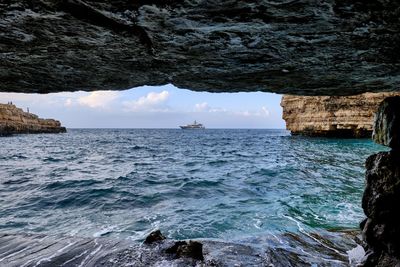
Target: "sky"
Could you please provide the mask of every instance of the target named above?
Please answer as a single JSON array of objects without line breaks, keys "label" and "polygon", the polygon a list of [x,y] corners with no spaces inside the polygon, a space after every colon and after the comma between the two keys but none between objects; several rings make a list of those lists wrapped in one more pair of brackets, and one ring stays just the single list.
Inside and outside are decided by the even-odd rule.
[{"label": "sky", "polygon": [[43,118],[53,118],[59,120],[68,128],[176,128],[180,125],[191,123],[195,120],[203,124],[208,128],[258,128],[281,129],[285,128],[285,124],[282,118],[282,109],[280,105],[281,96],[276,94],[259,92],[245,93],[219,93],[197,92],[177,88],[171,85],[163,86],[144,86],[122,91],[66,92],[41,95],[37,94],[0,93],[0,103],[6,103],[11,101],[19,107],[25,110],[29,107],[30,112],[38,115]]}]

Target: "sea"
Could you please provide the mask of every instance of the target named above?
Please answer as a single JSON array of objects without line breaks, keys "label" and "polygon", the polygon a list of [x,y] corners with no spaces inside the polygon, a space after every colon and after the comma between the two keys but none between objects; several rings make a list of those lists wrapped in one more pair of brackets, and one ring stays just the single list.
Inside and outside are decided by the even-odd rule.
[{"label": "sea", "polygon": [[[368,139],[342,139],[293,136],[286,130],[248,129],[216,129],[194,130],[168,129],[68,129],[67,134],[18,135],[0,138],[0,233],[27,234],[40,234],[58,236],[122,239],[140,244],[151,231],[158,229],[170,239],[203,239],[234,243],[257,243],[263,237],[272,237],[280,242],[269,242],[271,248],[290,247],[293,252],[304,250],[308,239],[329,245],[314,236],[334,236],[334,240],[340,240],[344,233],[357,233],[360,221],[364,218],[361,202],[364,186],[364,162],[369,155],[386,149]],[[302,245],[290,246],[288,235],[296,236]],[[345,240],[348,249],[358,244]]]}]

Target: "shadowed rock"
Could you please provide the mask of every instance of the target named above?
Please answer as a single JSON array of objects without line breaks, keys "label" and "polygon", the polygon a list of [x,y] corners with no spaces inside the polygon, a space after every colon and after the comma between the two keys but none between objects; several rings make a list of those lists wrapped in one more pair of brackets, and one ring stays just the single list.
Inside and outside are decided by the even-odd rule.
[{"label": "shadowed rock", "polygon": [[391,148],[396,150],[400,149],[400,96],[395,97],[391,97],[384,100],[377,111],[374,126],[373,139],[376,143],[391,147]]},{"label": "shadowed rock", "polygon": [[182,88],[215,92],[262,91],[308,95],[348,95],[369,92],[397,90],[400,82],[400,7],[398,0],[353,1],[347,0],[307,1],[282,1],[272,0],[251,1],[157,0],[141,1],[48,0],[28,1],[4,0],[0,4],[0,91],[33,93],[38,92],[42,93],[85,90],[119,90],[144,85],[161,85],[171,83]]},{"label": "shadowed rock", "polygon": [[362,201],[362,206],[368,218],[360,225],[363,231],[363,237],[366,244],[367,253],[364,263],[365,266],[400,266],[400,162],[400,149],[398,135],[400,133],[399,120],[400,97],[393,97],[385,100],[380,106],[378,110],[375,122],[374,137],[375,141],[384,145],[390,146],[392,150],[388,152],[383,152],[370,156],[366,162],[366,187]]},{"label": "shadowed rock", "polygon": [[[214,266],[227,267],[236,266],[257,267],[261,266],[292,267],[326,266],[349,267],[346,251],[356,246],[353,233],[327,233],[312,236],[287,233],[287,235],[261,236],[247,240],[243,240],[239,243],[207,240],[203,240],[188,242],[183,241],[165,240],[156,246],[144,246],[137,242],[133,242],[128,239],[112,239],[104,237],[92,238],[35,235],[25,234],[0,234],[0,266],[15,267],[25,266],[30,267],[52,267],[59,266],[76,267],[80,266],[91,267],[97,267],[132,266],[136,267],[153,266],[174,266],[178,267],[199,266],[209,267]],[[168,248],[173,248],[173,254],[165,253]],[[200,264],[201,255],[205,257]],[[175,256],[179,253],[180,257]]]},{"label": "shadowed rock", "polygon": [[166,239],[166,237],[162,235],[161,231],[160,230],[156,230],[152,232],[145,238],[144,244],[150,244],[161,241]]},{"label": "shadowed rock", "polygon": [[183,257],[187,257],[192,258],[196,260],[204,260],[203,251],[203,244],[199,242],[190,240],[189,242],[183,241],[178,241],[171,247],[166,250],[166,253],[173,254],[178,258]]}]

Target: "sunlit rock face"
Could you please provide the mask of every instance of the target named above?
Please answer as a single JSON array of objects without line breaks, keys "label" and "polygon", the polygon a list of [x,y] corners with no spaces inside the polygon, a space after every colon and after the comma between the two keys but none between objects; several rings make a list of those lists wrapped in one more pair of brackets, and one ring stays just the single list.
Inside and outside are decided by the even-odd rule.
[{"label": "sunlit rock face", "polygon": [[335,137],[371,137],[374,119],[374,115],[382,101],[387,97],[398,95],[400,96],[400,93],[365,93],[365,94],[350,96],[302,96],[284,95],[281,102],[283,109],[283,118],[286,122],[286,128],[296,135],[322,136]]},{"label": "sunlit rock face", "polygon": [[40,119],[37,115],[27,112],[25,112],[21,109],[12,104],[0,104],[0,136],[16,134],[22,134],[45,133],[62,133],[66,132],[66,128],[61,126],[61,124],[59,121],[52,119]]},{"label": "sunlit rock face", "polygon": [[179,87],[216,92],[263,91],[308,95],[350,95],[368,91],[397,90],[400,79],[400,21],[400,2],[393,0],[354,1],[347,0],[311,1],[252,1],[160,0],[109,1],[53,0],[19,1],[7,0],[0,2],[0,91],[41,93],[82,90],[120,90],[142,85],[158,85],[172,83]]}]

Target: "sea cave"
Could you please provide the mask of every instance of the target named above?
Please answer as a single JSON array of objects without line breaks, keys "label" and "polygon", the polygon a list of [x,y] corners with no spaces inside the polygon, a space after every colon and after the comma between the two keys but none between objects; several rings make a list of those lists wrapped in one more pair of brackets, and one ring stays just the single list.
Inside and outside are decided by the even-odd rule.
[{"label": "sea cave", "polygon": [[[264,144],[282,145],[277,154],[268,161],[249,160],[250,164],[259,164],[260,171],[245,170],[255,176],[281,177],[282,172],[268,170],[268,164],[274,164],[301,177],[306,172],[321,185],[320,172],[313,169],[313,162],[331,162],[338,188],[354,181],[360,184],[359,173],[365,173],[365,188],[360,205],[364,214],[357,229],[331,229],[319,233],[311,232],[292,216],[282,213],[281,218],[298,227],[299,235],[288,231],[281,236],[263,234],[245,238],[239,242],[220,240],[207,225],[197,225],[210,235],[200,239],[192,238],[190,232],[174,232],[172,239],[161,229],[150,232],[144,225],[148,218],[138,219],[135,230],[147,235],[140,244],[125,239],[107,238],[108,228],[94,237],[57,235],[65,222],[59,221],[52,235],[32,232],[0,232],[0,265],[9,266],[250,266],[400,266],[400,235],[398,202],[400,198],[399,144],[400,24],[400,2],[392,0],[354,1],[346,0],[313,1],[299,0],[250,1],[166,0],[133,1],[49,0],[22,1],[6,0],[0,3],[0,92],[40,94],[83,91],[119,91],[142,86],[173,86],[198,92],[225,93],[250,92],[266,92],[282,94],[285,120],[293,138],[284,142],[276,136],[269,137],[263,132],[246,135],[226,136],[224,132],[216,132],[206,141],[203,136],[188,137],[177,132],[167,135],[156,135],[146,149],[138,145],[128,147],[124,143],[131,135],[118,132],[107,132],[112,142],[98,138],[93,131],[78,134],[72,145],[60,137],[43,151],[54,156],[42,158],[43,162],[23,165],[26,155],[17,152],[29,144],[35,154],[45,139],[41,135],[10,138],[9,134],[54,132],[61,133],[66,131],[57,120],[45,120],[17,108],[12,103],[0,105],[0,134],[7,135],[1,138],[0,160],[4,160],[1,192],[2,198],[17,199],[28,195],[31,201],[14,208],[8,201],[0,201],[1,217],[14,219],[1,222],[2,228],[31,229],[35,227],[21,221],[31,207],[39,202],[43,209],[30,211],[44,217],[61,216],[67,209],[71,216],[85,203],[112,212],[114,205],[145,208],[153,200],[165,214],[164,221],[172,220],[178,212],[188,217],[194,210],[182,208],[172,214],[163,204],[163,188],[153,175],[173,179],[174,196],[193,193],[186,204],[213,218],[206,205],[219,204],[225,210],[231,209],[230,202],[218,203],[225,197],[234,196],[237,188],[243,191],[254,181],[240,180],[233,188],[223,181],[181,181],[179,165],[175,161],[189,156],[185,147],[180,147],[171,155],[158,149],[184,141],[200,149],[194,159],[204,152],[216,157],[208,161],[209,174],[218,174],[219,167],[229,161],[230,154],[217,149],[219,144],[229,142],[236,157],[233,170],[225,174],[235,177],[237,169],[247,164],[246,152],[262,153],[270,148]],[[112,175],[114,165],[121,164],[115,156],[123,153],[133,165],[145,171],[129,175],[150,175],[135,185],[138,189],[155,188],[151,198],[138,200],[136,192],[118,188],[119,183],[131,186],[131,178],[124,174],[118,175],[117,184],[103,175]],[[73,161],[79,162],[82,173],[92,168],[104,181],[105,189],[99,181],[82,179],[71,172],[73,181],[62,182],[46,180],[48,165],[55,180]],[[324,207],[318,194],[328,189],[334,191],[336,187],[304,187],[299,178],[299,194],[306,194],[314,208]],[[12,188],[34,180],[37,187],[50,195],[37,196],[33,190],[21,192]],[[277,193],[272,199],[246,204],[260,209],[251,211],[253,215],[268,205],[269,201],[282,202],[287,195]],[[284,179],[248,194],[266,194],[270,185],[283,188],[293,180]],[[161,164],[151,175],[151,158],[165,153]],[[212,222],[223,228],[246,228],[245,224],[226,226],[222,217]],[[55,154],[68,151],[70,162],[61,164]],[[99,149],[101,155],[111,155],[106,161],[87,152],[94,148]],[[196,201],[208,193],[203,188],[216,188],[206,202]],[[372,137],[377,144],[367,141],[349,141],[356,137]],[[134,159],[145,149],[150,161]],[[350,161],[365,162],[365,167],[351,168]],[[301,151],[292,149],[297,139],[304,143]],[[148,133],[139,131],[136,136],[142,140],[150,138]],[[19,118],[19,122],[11,126],[1,121]],[[65,185],[74,189],[63,200],[60,196],[65,196]],[[19,172],[27,172],[21,180],[12,180]],[[43,172],[43,181],[30,173]],[[85,223],[83,217],[76,213],[76,222]],[[128,213],[120,213],[121,220],[129,220]],[[207,146],[203,144],[213,139],[219,142]],[[254,226],[261,227],[263,222],[257,219]],[[306,153],[316,147],[322,152]],[[225,193],[219,195],[221,186],[226,186]],[[87,197],[79,193],[87,187]],[[186,167],[194,167],[197,163],[192,161]],[[108,195],[117,196],[112,203]],[[201,190],[190,191],[194,185]],[[180,207],[178,201],[170,204]],[[247,220],[245,208],[242,215]]]}]

